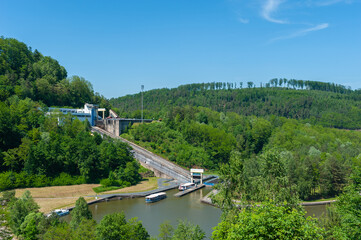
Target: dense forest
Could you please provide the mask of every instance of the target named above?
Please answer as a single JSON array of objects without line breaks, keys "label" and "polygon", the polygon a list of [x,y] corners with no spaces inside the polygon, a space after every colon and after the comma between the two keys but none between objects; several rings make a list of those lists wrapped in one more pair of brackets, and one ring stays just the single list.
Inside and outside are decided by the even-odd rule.
[{"label": "dense forest", "polygon": [[0,190],[25,187],[36,187],[52,185],[64,185],[91,182],[98,182],[103,179],[108,179],[105,183],[109,184],[108,177],[112,178],[111,183],[120,186],[126,186],[137,183],[140,179],[138,164],[132,156],[126,144],[109,139],[103,138],[96,134],[90,132],[89,122],[81,122],[70,115],[53,115],[45,116],[48,106],[54,106],[82,107],[86,102],[109,108],[110,104],[105,98],[94,92],[91,84],[83,78],[76,76],[68,78],[66,70],[55,60],[50,57],[45,57],[37,50],[33,51],[23,43],[13,39],[2,38],[0,40],[0,167]]},{"label": "dense forest", "polygon": [[164,156],[170,160],[188,168],[197,167],[213,170],[221,170],[225,178],[238,177],[243,189],[237,188],[238,192],[248,199],[259,201],[258,193],[263,191],[269,182],[264,171],[274,167],[278,169],[280,175],[288,181],[287,186],[293,187],[302,199],[307,199],[334,196],[340,193],[346,184],[354,166],[361,166],[361,132],[355,131],[348,131],[329,128],[282,117],[273,116],[266,118],[251,116],[244,116],[233,113],[219,113],[203,107],[176,107],[169,111],[164,121],[134,126],[123,136],[142,145],[152,151]]},{"label": "dense forest", "polygon": [[[145,117],[162,120],[147,124],[135,124],[121,135],[186,168],[199,167],[219,172],[220,182],[216,187],[219,193],[212,199],[223,211],[222,219],[211,235],[213,239],[361,239],[361,132],[349,129],[361,129],[361,92],[337,84],[289,79],[273,79],[256,89],[254,82],[240,83],[217,83],[183,85],[175,89],[152,90],[144,93]],[[86,101],[108,108],[113,104],[124,117],[139,117],[140,94],[109,100],[94,92],[91,83],[78,76],[68,77],[65,69],[54,59],[47,57],[16,40],[0,37],[0,160],[0,239],[12,239],[14,233],[20,239],[150,239],[148,232],[137,219],[126,220],[124,213],[116,213],[105,216],[98,224],[94,221],[84,199],[78,199],[69,223],[63,222],[53,215],[48,218],[41,212],[28,191],[20,198],[15,197],[14,188],[35,187],[101,182],[104,186],[128,186],[141,181],[140,168],[126,144],[92,133],[88,122],[81,122],[70,115],[44,115],[49,106],[81,107]],[[205,239],[205,234],[198,226],[181,220],[175,229],[168,223],[161,224],[158,239],[187,240]],[[319,220],[305,216],[305,210],[299,204],[301,200],[309,200],[337,196],[337,202],[327,209],[327,214]]]},{"label": "dense forest", "polygon": [[[211,83],[183,85],[173,89],[157,89],[144,92],[144,116],[147,118],[164,118],[169,108],[177,106],[203,106],[219,112],[233,112],[247,116],[268,116],[272,115],[301,120],[305,120],[312,124],[320,124],[326,127],[331,127],[349,129],[361,129],[361,90],[351,90],[341,85],[311,81],[279,79],[273,79],[268,83],[256,88],[252,82],[249,82],[247,88],[242,88],[242,83],[239,83],[238,88],[236,83]],[[135,117],[140,117],[140,94],[135,94],[122,97],[110,99],[110,103],[124,116]]]}]

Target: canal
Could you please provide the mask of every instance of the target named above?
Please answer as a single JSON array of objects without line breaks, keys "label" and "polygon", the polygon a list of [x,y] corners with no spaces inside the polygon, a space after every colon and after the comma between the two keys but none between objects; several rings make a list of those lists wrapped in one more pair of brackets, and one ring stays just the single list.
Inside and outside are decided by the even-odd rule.
[{"label": "canal", "polygon": [[[159,232],[159,225],[168,220],[175,228],[179,219],[187,220],[194,224],[198,224],[205,233],[209,240],[214,227],[220,222],[221,210],[215,207],[200,202],[200,199],[210,192],[211,188],[204,188],[180,198],[172,196],[179,191],[177,190],[173,190],[167,191],[167,198],[155,203],[145,203],[145,198],[139,198],[116,200],[94,204],[88,207],[92,211],[93,217],[98,223],[105,215],[117,212],[124,212],[127,219],[135,217],[142,221],[143,225],[151,236],[158,236]],[[308,216],[320,217],[326,208],[325,205],[318,205],[316,206],[309,206],[305,207]],[[63,219],[69,222],[70,218],[70,214]]]},{"label": "canal", "polygon": [[[207,204],[200,203],[200,199],[210,192],[211,188],[204,188],[184,196],[180,198],[172,196],[179,191],[175,189],[166,192],[168,198],[155,203],[145,203],[145,198],[125,198],[121,200],[113,200],[106,202],[102,202],[95,204],[89,206],[95,220],[99,222],[105,215],[123,211],[127,219],[135,217],[142,221],[143,225],[151,236],[158,236],[159,232],[159,225],[168,220],[175,228],[178,220],[187,220],[194,224],[198,224],[201,228],[206,233],[207,239],[210,239],[213,229],[220,221],[221,211],[220,209]],[[70,215],[64,217],[64,221],[70,221]]]}]

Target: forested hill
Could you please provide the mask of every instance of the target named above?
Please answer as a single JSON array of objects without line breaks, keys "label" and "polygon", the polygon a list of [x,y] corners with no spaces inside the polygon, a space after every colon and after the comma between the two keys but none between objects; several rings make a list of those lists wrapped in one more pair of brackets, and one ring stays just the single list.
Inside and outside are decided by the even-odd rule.
[{"label": "forested hill", "polygon": [[[105,179],[104,185],[110,183],[119,186],[127,186],[140,182],[139,166],[131,154],[127,144],[117,141],[101,137],[100,135],[91,133],[88,121],[81,122],[70,115],[56,114],[46,115],[43,110],[48,106],[59,106],[82,107],[86,102],[98,104],[102,107],[109,108],[109,103],[105,98],[94,92],[91,84],[83,78],[76,76],[68,78],[66,70],[53,58],[44,56],[37,50],[33,51],[25,44],[14,39],[0,37],[0,191],[16,188],[35,187],[76,184],[91,182],[99,183],[103,179]],[[112,181],[106,179],[111,176]]]},{"label": "forested hill", "polygon": [[44,56],[37,50],[33,50],[25,44],[15,39],[0,37],[0,101],[2,102],[15,95],[20,99],[30,98],[34,101],[38,101],[43,103],[48,106],[64,106],[81,107],[87,102],[96,103],[109,108],[109,104],[105,98],[94,92],[91,83],[87,81],[83,78],[78,76],[67,77],[67,72],[65,68],[58,63],[58,61],[48,56]]},{"label": "forested hill", "polygon": [[[343,128],[348,129],[357,129],[361,128],[361,90],[351,90],[341,85],[320,82],[310,81],[279,79],[273,79],[268,83],[256,88],[252,82],[247,82],[247,88],[242,88],[242,83],[237,84],[229,83],[213,83],[184,85],[171,89],[157,89],[144,92],[144,109],[145,117],[152,118],[161,118],[165,116],[166,110],[172,107],[189,105],[192,106],[203,106],[219,112],[234,112],[243,115],[247,115],[264,116],[273,115],[297,119],[305,119],[311,123],[317,123],[327,127]],[[110,99],[110,103],[117,108],[122,115],[130,117],[140,117],[140,94],[135,94],[122,97]]]}]

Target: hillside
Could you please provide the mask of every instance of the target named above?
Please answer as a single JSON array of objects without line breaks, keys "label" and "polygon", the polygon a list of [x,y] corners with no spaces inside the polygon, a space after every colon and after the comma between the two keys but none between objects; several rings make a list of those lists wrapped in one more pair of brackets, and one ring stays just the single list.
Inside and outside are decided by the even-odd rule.
[{"label": "hillside", "polygon": [[[230,182],[238,186],[235,192],[242,192],[245,198],[257,201],[264,199],[266,190],[271,187],[265,175],[281,181],[283,187],[289,187],[303,199],[312,199],[322,197],[334,196],[340,193],[349,180],[353,168],[361,166],[361,132],[336,129],[314,125],[296,120],[273,116],[268,118],[239,115],[235,113],[219,113],[203,107],[177,107],[169,111],[164,121],[145,124],[134,125],[122,136],[137,143],[150,150],[188,168],[196,167],[217,170],[223,178],[230,178]],[[280,189],[268,192],[271,194]]]},{"label": "hillside", "polygon": [[16,188],[78,184],[88,182],[99,183],[100,180],[112,177],[112,184],[123,186],[134,184],[140,181],[139,166],[129,151],[129,146],[124,143],[104,138],[97,134],[91,134],[88,121],[81,122],[70,115],[56,114],[46,115],[46,108],[50,106],[61,106],[80,107],[87,103],[95,103],[102,107],[109,108],[109,103],[104,97],[94,92],[92,85],[82,77],[74,76],[68,78],[66,69],[53,58],[42,55],[38,50],[34,51],[24,43],[14,39],[0,37],[0,191]]},{"label": "hillside", "polygon": [[[274,78],[272,80],[261,88],[255,88],[253,84],[248,83],[249,88],[236,88],[235,84],[225,83],[216,83],[183,85],[173,89],[157,89],[144,92],[144,111],[145,117],[152,118],[164,118],[167,110],[173,107],[182,107],[187,105],[194,106],[203,106],[219,112],[233,112],[247,116],[253,115],[258,116],[268,116],[272,115],[289,118],[304,120],[313,124],[321,124],[322,126],[349,129],[361,129],[361,90],[351,90],[341,85],[309,81],[293,80],[282,79],[282,85],[279,78],[276,85]],[[122,97],[110,99],[110,103],[124,116],[135,117],[140,117],[140,94],[135,94]]]},{"label": "hillside", "polygon": [[87,102],[100,104],[105,107],[109,107],[109,104],[105,98],[94,92],[92,84],[81,77],[77,76],[68,77],[66,69],[58,63],[58,61],[48,56],[44,56],[37,50],[32,51],[31,47],[15,39],[0,37],[0,101],[5,101],[12,96],[16,96],[20,99],[28,98],[43,103],[47,106],[63,106],[82,107]]}]

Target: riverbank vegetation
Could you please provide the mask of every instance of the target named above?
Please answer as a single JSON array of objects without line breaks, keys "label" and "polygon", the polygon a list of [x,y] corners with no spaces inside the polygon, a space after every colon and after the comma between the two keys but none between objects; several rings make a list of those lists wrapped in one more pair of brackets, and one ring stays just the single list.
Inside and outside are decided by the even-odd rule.
[{"label": "riverbank vegetation", "polygon": [[[361,90],[352,90],[342,85],[282,78],[274,79],[256,89],[254,82],[240,83],[213,83],[184,85],[174,89],[161,89],[144,92],[145,117],[161,120],[150,124],[140,124],[130,127],[122,136],[186,168],[199,167],[218,172],[220,176],[219,193],[213,200],[223,209],[223,217],[213,234],[213,239],[239,239],[243,238],[284,239],[296,238],[305,239],[360,239],[361,205],[361,132],[353,130],[361,128]],[[47,57],[16,40],[0,37],[0,191],[18,188],[28,188],[88,183],[101,183],[103,188],[115,186],[124,187],[140,183],[142,169],[132,156],[128,145],[90,132],[89,122],[81,122],[70,115],[45,115],[49,106],[81,107],[87,101],[109,109],[112,103],[123,117],[140,117],[140,94],[130,95],[109,101],[94,91],[90,83],[83,78],[76,76],[68,77],[65,69],[54,59]],[[127,221],[124,215],[118,213],[107,216],[98,224],[90,217],[84,199],[80,199],[76,205],[76,216],[71,225],[60,221],[55,217],[45,218],[29,193],[25,191],[21,197],[10,192],[2,192],[0,215],[0,239],[12,239],[11,232],[21,239],[149,239],[149,235],[140,222],[134,219]],[[337,196],[338,202],[328,209],[326,218],[319,220],[304,217],[304,210],[299,205],[300,200],[312,200]],[[203,239],[204,235],[199,227],[182,221],[175,229],[163,224],[160,239]]]},{"label": "riverbank vegetation", "polygon": [[[95,239],[122,239],[126,240],[131,239],[137,240],[150,239],[148,232],[143,226],[141,222],[134,218],[126,220],[124,213],[114,213],[106,215],[98,224],[92,217],[92,215],[84,198],[80,197],[76,202],[74,209],[70,212],[71,218],[69,223],[59,220],[59,218],[55,213],[47,217],[38,211],[39,207],[32,198],[29,191],[26,191],[20,198],[16,198],[14,191],[3,192],[3,196],[0,199],[3,206],[0,221],[5,227],[0,236],[3,239],[12,239],[11,232],[5,230],[10,229],[20,239],[42,239],[46,240],[61,239]],[[205,238],[205,233],[198,225],[194,225],[187,221],[180,220],[175,230],[170,224],[166,222],[160,226],[160,230],[159,239],[186,240],[201,240]]]}]

